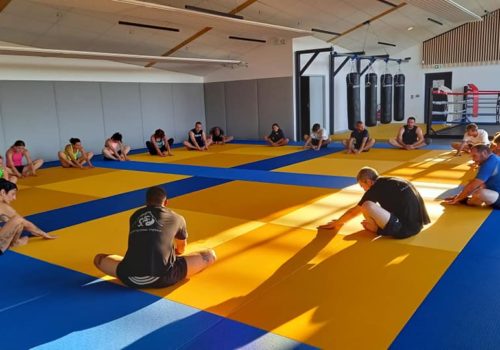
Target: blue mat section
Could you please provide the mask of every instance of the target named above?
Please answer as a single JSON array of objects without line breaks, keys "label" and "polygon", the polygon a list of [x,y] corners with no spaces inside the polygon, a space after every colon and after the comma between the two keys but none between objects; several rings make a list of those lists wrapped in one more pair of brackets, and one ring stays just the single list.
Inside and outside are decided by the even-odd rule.
[{"label": "blue mat section", "polygon": [[391,349],[498,349],[500,345],[500,285],[499,281],[500,271],[500,237],[498,228],[500,224],[500,210],[494,210],[489,216],[421,305],[407,324],[392,344]]},{"label": "blue mat section", "polygon": [[[43,230],[48,231],[52,231],[102,217],[114,214],[137,207],[144,205],[145,201],[145,193],[147,189],[142,189],[105,198],[82,203],[29,216],[27,219],[33,222]],[[178,196],[219,185],[228,182],[228,180],[217,179],[201,177],[194,177],[180,180],[160,185],[165,188],[170,199]]]},{"label": "blue mat section", "polygon": [[[1,348],[6,349],[120,349],[126,347],[156,349],[180,349],[200,336],[204,343],[204,348],[230,349],[224,345],[258,342],[261,337],[268,338],[268,344],[274,344],[279,348],[311,348],[277,335],[269,334],[262,330],[206,312],[136,290],[97,280],[93,277],[8,251],[1,259],[3,271],[10,271],[2,276],[2,284],[10,288],[1,288],[0,301],[0,323],[2,327]],[[210,334],[219,330],[220,325],[232,332],[223,334]],[[236,338],[245,335],[243,339]]]}]

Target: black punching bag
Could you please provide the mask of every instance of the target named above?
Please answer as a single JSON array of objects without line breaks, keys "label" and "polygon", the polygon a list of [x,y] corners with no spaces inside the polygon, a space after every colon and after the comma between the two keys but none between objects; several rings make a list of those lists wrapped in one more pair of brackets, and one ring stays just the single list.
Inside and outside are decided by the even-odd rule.
[{"label": "black punching bag", "polygon": [[392,122],[392,94],[393,78],[391,74],[382,74],[381,77],[381,91],[380,102],[381,106],[380,111],[380,119],[381,123],[386,124]]},{"label": "black punching bag", "polygon": [[347,74],[346,78],[347,88],[347,105],[348,123],[348,127],[350,130],[354,130],[356,122],[361,120],[360,109],[360,74],[355,72]]},{"label": "black punching bag", "polygon": [[369,73],[365,75],[365,122],[366,126],[377,126],[377,84],[378,78],[376,73]]},{"label": "black punching bag", "polygon": [[405,97],[405,78],[404,74],[395,74],[394,77],[394,121],[404,121]]}]

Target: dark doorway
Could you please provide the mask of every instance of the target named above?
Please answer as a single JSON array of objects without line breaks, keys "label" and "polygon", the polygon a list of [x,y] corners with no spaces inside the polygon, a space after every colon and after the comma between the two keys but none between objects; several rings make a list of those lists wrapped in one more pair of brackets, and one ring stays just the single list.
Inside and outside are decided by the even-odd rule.
[{"label": "dark doorway", "polygon": [[299,132],[298,138],[299,142],[303,137],[305,133],[309,134],[310,124],[310,91],[309,87],[310,83],[309,80],[310,80],[308,76],[300,76],[300,85],[301,92],[300,96],[301,98],[301,116]]},{"label": "dark doorway", "polygon": [[[425,123],[427,123],[429,119],[430,115],[429,116],[430,110],[441,112],[445,111],[447,107],[446,105],[433,105],[432,109],[429,108],[429,101],[431,88],[434,90],[444,85],[445,86],[451,89],[452,87],[452,72],[441,72],[439,73],[429,73],[425,75],[425,96],[424,115]],[[447,95],[434,95],[433,98],[434,101],[447,101]],[[442,119],[441,121],[446,121],[446,114],[438,117],[434,117],[433,121],[438,121]]]}]

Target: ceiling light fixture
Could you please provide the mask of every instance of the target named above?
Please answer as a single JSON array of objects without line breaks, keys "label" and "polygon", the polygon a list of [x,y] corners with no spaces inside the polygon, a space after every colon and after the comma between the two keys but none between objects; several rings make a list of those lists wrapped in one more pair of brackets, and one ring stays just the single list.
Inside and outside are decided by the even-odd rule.
[{"label": "ceiling light fixture", "polygon": [[237,40],[253,42],[264,43],[266,43],[266,40],[250,38],[234,36],[229,36],[228,38],[230,39]]},{"label": "ceiling light fixture", "polygon": [[311,30],[312,32],[316,32],[332,35],[341,35],[341,33],[325,30],[316,28],[312,28]]},{"label": "ceiling light fixture", "polygon": [[140,55],[114,53],[100,52],[82,51],[64,50],[48,49],[25,47],[16,47],[0,46],[0,54],[7,55],[32,56],[66,58],[105,60],[111,60],[115,61],[119,60],[124,61],[155,61],[165,63],[180,63],[213,64],[241,64],[244,62],[238,60],[216,59],[199,58],[171,57],[160,56]]},{"label": "ceiling light fixture", "polygon": [[473,12],[461,5],[452,0],[443,0],[447,3],[468,14],[473,17],[474,17],[478,20],[482,21],[482,17]]},{"label": "ceiling light fixture", "polygon": [[432,18],[427,18],[427,20],[439,25],[443,25],[443,23]]},{"label": "ceiling light fixture", "polygon": [[244,19],[244,17],[239,15],[227,13],[209,9],[199,7],[190,5],[185,5],[185,9],[186,9],[199,12],[206,13],[219,16],[228,17],[238,19]]},{"label": "ceiling light fixture", "polygon": [[388,46],[396,47],[396,45],[391,43],[383,42],[379,41],[378,44]]},{"label": "ceiling light fixture", "polygon": [[409,31],[410,31],[414,29],[414,28],[415,27],[411,26],[406,29]]},{"label": "ceiling light fixture", "polygon": [[168,31],[179,32],[180,30],[176,28],[166,27],[153,25],[147,24],[138,23],[125,21],[119,21],[118,24],[122,25],[133,26],[143,28],[154,29]]},{"label": "ceiling light fixture", "polygon": [[382,3],[383,3],[392,7],[396,7],[399,5],[397,5],[385,0],[377,0]]}]

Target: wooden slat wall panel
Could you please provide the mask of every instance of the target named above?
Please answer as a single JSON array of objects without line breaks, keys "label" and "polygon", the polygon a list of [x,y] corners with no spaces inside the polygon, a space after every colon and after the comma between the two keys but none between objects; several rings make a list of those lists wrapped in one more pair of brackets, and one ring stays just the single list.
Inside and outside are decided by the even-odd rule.
[{"label": "wooden slat wall panel", "polygon": [[427,67],[435,65],[456,65],[465,64],[496,63],[500,62],[500,9],[483,17],[483,21],[468,23],[428,40],[423,43],[423,65]]}]

